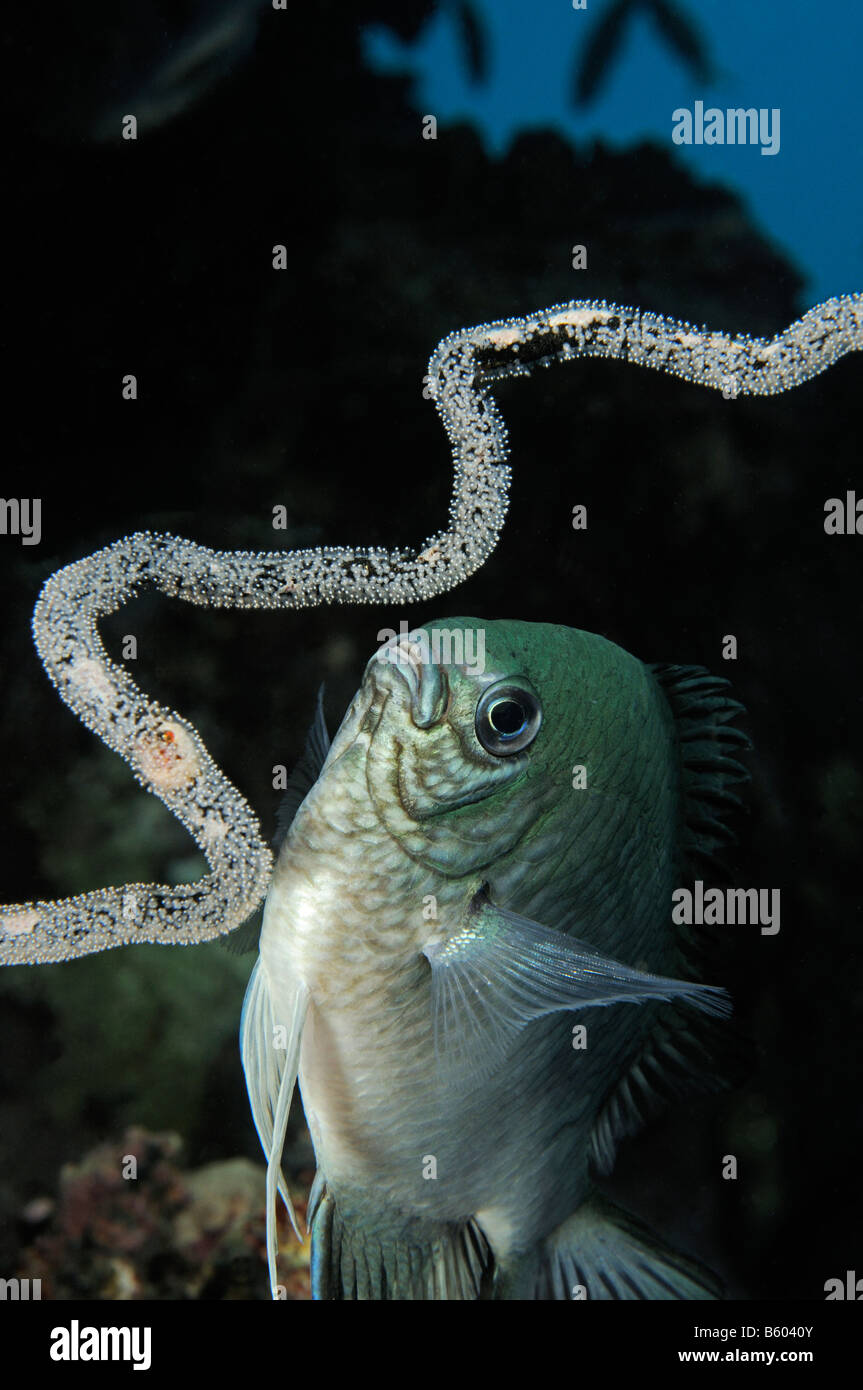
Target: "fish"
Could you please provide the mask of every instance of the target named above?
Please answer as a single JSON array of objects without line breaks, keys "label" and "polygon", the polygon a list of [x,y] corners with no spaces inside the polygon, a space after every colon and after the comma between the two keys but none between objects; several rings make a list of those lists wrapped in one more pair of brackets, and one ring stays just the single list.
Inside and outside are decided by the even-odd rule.
[{"label": "fish", "polygon": [[711,85],[717,81],[717,76],[705,41],[695,22],[685,9],[667,0],[615,0],[601,15],[588,37],[583,52],[579,51],[572,85],[573,97],[576,105],[585,106],[592,102],[608,81],[634,20],[639,14],[651,20],[657,34],[671,52],[688,70],[690,80],[702,85]]},{"label": "fish", "polygon": [[603,636],[559,625],[459,617],[393,636],[368,660],[362,683],[331,743],[320,700],[289,806],[241,1021],[240,1044],[253,1117],[267,1160],[267,1255],[273,1297],[277,1297],[276,1193],[297,1224],[281,1164],[291,1098],[298,1081],[318,1168],[308,1201],[313,1299],[705,1299],[719,1297],[719,1283],[700,1263],[666,1245],[600,1193],[594,1179],[612,1169],[616,1147],[665,1091],[673,1093],[706,1044],[699,1028],[722,1029],[732,1007],[726,990],[690,977],[692,944],[671,921],[672,892],[693,859],[714,860],[732,837],[726,823],[748,774],[738,756],[750,743],[733,722],[744,711],[725,681],[700,667],[644,663]]},{"label": "fish", "polygon": [[139,137],[167,127],[194,110],[253,59],[260,31],[275,6],[267,0],[186,0],[168,5],[162,0],[136,0],[136,4],[118,5],[106,0],[85,0],[79,5],[58,10],[50,26],[42,25],[26,5],[17,7],[15,49],[23,80],[7,85],[11,97],[21,103],[19,118],[29,132],[54,144],[80,146],[85,143],[123,145],[125,123],[132,114],[136,118]]}]

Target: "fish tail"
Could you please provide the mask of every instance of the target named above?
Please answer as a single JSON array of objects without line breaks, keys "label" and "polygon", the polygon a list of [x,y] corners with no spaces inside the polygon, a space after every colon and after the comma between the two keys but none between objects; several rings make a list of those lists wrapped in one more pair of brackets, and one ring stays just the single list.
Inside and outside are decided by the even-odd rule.
[{"label": "fish tail", "polygon": [[311,1222],[312,1238],[311,1285],[314,1300],[477,1300],[485,1287],[490,1288],[490,1253],[482,1233],[472,1220],[453,1223],[397,1214],[382,1217],[380,1211],[363,1215],[344,1211],[325,1187]]},{"label": "fish tail", "polygon": [[721,1286],[704,1266],[663,1244],[645,1227],[601,1196],[594,1195],[550,1234],[526,1252],[509,1261],[502,1260],[495,1276],[493,1298],[504,1300],[706,1300],[721,1298]]}]

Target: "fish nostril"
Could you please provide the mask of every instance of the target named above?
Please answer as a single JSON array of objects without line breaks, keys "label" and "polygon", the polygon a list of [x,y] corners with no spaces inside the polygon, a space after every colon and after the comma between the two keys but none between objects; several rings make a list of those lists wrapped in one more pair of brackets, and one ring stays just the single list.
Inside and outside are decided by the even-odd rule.
[{"label": "fish nostril", "polygon": [[432,727],[442,720],[449,703],[449,690],[446,676],[439,665],[432,663],[426,663],[419,668],[419,677],[418,688],[412,701],[412,716],[414,724],[422,729]]},{"label": "fish nostril", "polygon": [[[419,676],[418,663],[411,657],[410,652],[405,643],[390,642],[380,649],[368,665],[375,681],[382,681],[392,687],[399,688],[399,679],[408,687],[413,701],[416,696],[419,688]],[[395,673],[395,681],[390,679],[389,672]]]},{"label": "fish nostril", "polygon": [[429,728],[440,721],[448,707],[449,691],[447,679],[439,664],[422,659],[425,654],[419,643],[403,639],[388,644],[376,653],[374,671],[376,679],[383,678],[388,685],[394,683],[384,673],[391,669],[396,675],[396,687],[400,679],[410,692],[410,710],[412,721],[417,728]]}]

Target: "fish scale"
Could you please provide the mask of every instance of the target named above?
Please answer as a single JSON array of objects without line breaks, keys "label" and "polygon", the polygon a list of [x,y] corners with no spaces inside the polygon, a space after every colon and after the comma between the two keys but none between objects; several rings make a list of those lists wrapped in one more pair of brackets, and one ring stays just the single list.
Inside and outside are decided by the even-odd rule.
[{"label": "fish scale", "polygon": [[[680,869],[684,812],[698,819],[705,763],[688,782],[684,746],[696,727],[707,740],[740,709],[708,678],[703,705],[675,707],[677,667],[657,673],[601,637],[549,625],[450,619],[448,629],[481,628],[489,648],[485,669],[423,660],[418,639],[379,651],[285,838],[266,905],[259,960],[244,1008],[243,1055],[253,1112],[269,1159],[268,1188],[273,1201],[291,1091],[298,1077],[319,1169],[311,1202],[314,1295],[327,1298],[552,1297],[582,1274],[592,1297],[710,1297],[711,1277],[605,1204],[594,1188],[591,1163],[608,1168],[619,1136],[634,1127],[654,1040],[673,1038],[672,1000],[720,1018],[729,1008],[722,990],[665,974],[681,968],[681,951],[670,920],[671,892]],[[500,700],[525,717],[513,736],[489,721]],[[277,1056],[267,1045],[266,1029],[288,1019],[289,1045]],[[711,795],[725,776],[726,748],[717,743],[717,769],[707,777]],[[575,790],[571,770],[578,761],[587,768],[587,788]],[[586,1027],[587,1048],[573,1046],[573,1021]],[[275,1286],[274,1224],[270,1210],[270,1269]],[[692,700],[691,667],[682,698]]]}]

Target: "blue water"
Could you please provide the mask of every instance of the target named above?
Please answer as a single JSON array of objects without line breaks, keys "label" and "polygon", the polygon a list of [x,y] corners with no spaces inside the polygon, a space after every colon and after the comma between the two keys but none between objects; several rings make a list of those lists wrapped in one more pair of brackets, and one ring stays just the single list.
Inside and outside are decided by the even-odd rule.
[{"label": "blue water", "polygon": [[[664,144],[704,181],[719,181],[742,195],[761,229],[808,277],[803,297],[807,306],[831,295],[863,289],[863,180],[861,174],[863,7],[842,0],[677,0],[705,37],[718,79],[709,86],[697,83],[642,16],[633,20],[618,61],[596,100],[585,110],[575,110],[569,99],[572,70],[589,30],[608,6],[607,0],[588,0],[587,11],[574,11],[569,0],[473,0],[489,42],[490,70],[485,85],[471,85],[452,10],[442,5],[413,44],[403,45],[382,27],[366,32],[366,55],[376,70],[412,72],[416,107],[437,116],[439,126],[469,119],[480,131],[490,153],[503,153],[517,133],[532,127],[555,127],[580,144],[599,138],[612,147],[626,147],[649,137]],[[781,145],[776,156],[762,155],[757,145],[676,146],[671,142],[672,112],[699,100],[712,107],[780,108]]]}]

